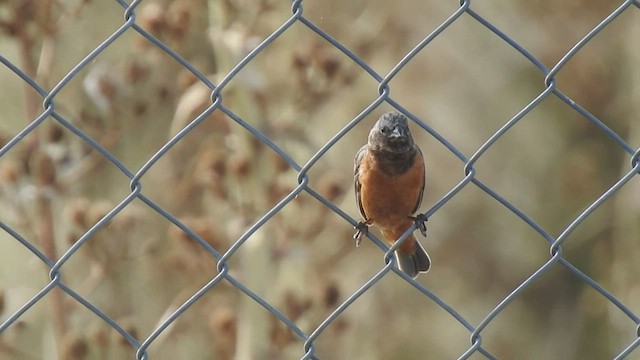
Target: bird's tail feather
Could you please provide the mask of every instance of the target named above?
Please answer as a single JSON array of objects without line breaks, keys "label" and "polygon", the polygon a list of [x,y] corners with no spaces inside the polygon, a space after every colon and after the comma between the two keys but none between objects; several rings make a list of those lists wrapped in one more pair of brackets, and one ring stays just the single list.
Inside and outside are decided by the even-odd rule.
[{"label": "bird's tail feather", "polygon": [[415,243],[414,252],[410,254],[405,253],[402,249],[395,250],[395,256],[399,269],[413,278],[416,278],[419,273],[428,271],[431,265],[431,261],[427,253],[420,243],[417,240]]}]

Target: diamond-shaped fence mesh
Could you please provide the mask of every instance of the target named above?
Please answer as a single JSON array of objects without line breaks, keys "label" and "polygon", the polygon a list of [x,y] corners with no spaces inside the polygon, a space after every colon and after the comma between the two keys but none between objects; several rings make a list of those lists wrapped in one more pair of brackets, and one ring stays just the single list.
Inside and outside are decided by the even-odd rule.
[{"label": "diamond-shaped fence mesh", "polygon": [[[0,127],[0,359],[532,359],[639,358],[640,268],[639,125],[640,103],[640,1],[495,2],[449,1],[247,1],[183,0],[118,2],[83,2],[17,1],[0,3],[1,118]],[[421,210],[429,217],[427,238],[420,239],[432,257],[433,269],[414,280],[398,271],[389,249],[373,229],[358,250],[353,246],[353,226],[360,220],[353,196],[353,157],[379,114],[394,109],[407,115],[427,163],[427,186]]]}]

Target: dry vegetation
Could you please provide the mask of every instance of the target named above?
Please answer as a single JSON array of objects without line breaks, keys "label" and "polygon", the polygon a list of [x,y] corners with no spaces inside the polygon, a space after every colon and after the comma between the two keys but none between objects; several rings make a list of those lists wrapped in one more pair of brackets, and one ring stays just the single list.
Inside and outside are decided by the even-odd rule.
[{"label": "dry vegetation", "polygon": [[[181,221],[222,255],[260,218],[298,185],[298,171],[218,109],[191,131],[141,177],[141,193]],[[195,76],[131,28],[56,93],[55,111],[102,145],[134,174],[170,139],[211,105],[211,91]],[[218,274],[218,261],[190,236],[137,198],[86,241],[60,269],[63,282],[107,314],[140,342],[183,303]],[[345,55],[300,23],[296,23],[245,67],[221,92],[222,104],[265,135],[300,165],[378,97],[377,82]],[[469,157],[506,122],[545,89],[544,76],[528,60],[465,13],[428,45],[390,82],[391,96]],[[477,178],[523,211],[556,238],[581,212],[631,169],[630,155],[592,123],[552,95],[519,122],[475,163]],[[230,274],[287,316],[307,335],[384,265],[382,252],[369,241],[354,249],[351,225],[303,191],[227,259]],[[0,158],[0,218],[54,262],[131,193],[130,180],[121,170],[50,116]],[[475,326],[512,291],[549,259],[549,245],[536,231],[472,183],[432,215],[424,243],[434,262],[433,270],[417,279]],[[611,358],[635,340],[635,324],[605,298],[558,264],[521,293],[482,333],[484,347],[501,359],[562,359]],[[322,359],[453,359],[469,349],[469,332],[438,305],[391,272],[336,319],[315,341],[316,354]],[[144,2],[135,10],[137,24],[168,45],[216,84],[251,50],[291,16],[289,1],[169,0]],[[0,2],[0,54],[50,91],[78,62],[123,24],[123,8],[114,1],[49,1],[15,0]],[[298,359],[304,355],[303,341],[275,317],[226,280],[214,286],[149,346],[149,359]],[[557,87],[605,123],[633,147],[640,145],[640,46],[640,9],[631,6],[557,73]],[[458,1],[307,1],[303,2],[305,17],[334,37],[384,77],[403,56],[458,8]],[[135,359],[135,349],[112,328],[68,295],[56,288],[0,335],[0,359]],[[578,227],[562,245],[565,258],[612,293],[636,314],[640,311],[638,179],[633,179]],[[620,1],[543,1],[473,2],[471,8],[514,39],[550,68],[588,32],[617,7]],[[384,103],[328,151],[308,172],[309,186],[357,220],[352,187],[352,158],[376,118],[391,107]],[[0,232],[0,321],[4,321],[49,282],[49,268],[8,233]],[[42,113],[42,97],[5,66],[0,66],[0,146],[5,144]],[[431,135],[414,125],[414,133],[427,158],[427,191],[421,211],[430,209],[464,178],[464,164]]]}]

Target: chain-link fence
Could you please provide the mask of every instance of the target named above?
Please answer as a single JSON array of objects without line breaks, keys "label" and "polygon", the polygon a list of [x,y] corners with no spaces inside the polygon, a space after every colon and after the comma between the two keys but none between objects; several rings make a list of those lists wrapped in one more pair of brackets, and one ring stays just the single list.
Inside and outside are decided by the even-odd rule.
[{"label": "chain-link fence", "polygon": [[[640,134],[637,129],[640,2],[576,2],[506,5],[471,2],[440,4],[365,2],[268,2],[182,1],[118,2],[19,2],[2,4],[3,140],[0,156],[2,183],[2,283],[0,287],[0,355],[10,359],[203,358],[227,359],[412,358],[625,358],[637,356],[640,339],[637,269],[638,236],[637,181]],[[414,280],[398,271],[388,248],[370,231],[371,242],[355,250],[351,237],[358,215],[352,193],[352,158],[372,123],[385,108],[401,111],[411,119],[415,137],[425,152],[428,185],[422,209],[430,218],[428,239],[422,239],[434,262],[431,272]],[[114,14],[125,15],[115,29],[105,24]]]}]

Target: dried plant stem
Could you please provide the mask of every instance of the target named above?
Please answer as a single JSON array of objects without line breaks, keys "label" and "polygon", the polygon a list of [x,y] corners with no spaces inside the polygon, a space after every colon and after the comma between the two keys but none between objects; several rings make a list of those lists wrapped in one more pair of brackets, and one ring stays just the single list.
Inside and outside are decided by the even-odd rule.
[{"label": "dried plant stem", "polygon": [[[238,330],[235,360],[263,359],[269,358],[270,340],[270,325],[269,321],[270,314],[252,299],[246,296],[241,299],[238,315]],[[250,240],[244,246],[243,251],[242,266],[247,276],[245,283],[249,288],[259,294],[267,292],[273,278],[268,252],[266,248],[264,232],[264,227],[254,233]],[[250,269],[262,269],[254,272]]]},{"label": "dried plant stem", "polygon": [[[37,67],[31,53],[33,45],[33,40],[26,30],[19,33],[19,51],[23,70],[24,70],[26,74],[33,77],[36,73]],[[26,109],[27,111],[27,121],[33,121],[37,115],[39,106],[39,101],[37,93],[33,90],[29,84],[25,82],[24,85]]]},{"label": "dried plant stem", "polygon": [[[271,341],[270,332],[269,313],[248,297],[243,297],[239,309],[235,360],[264,359],[270,358],[269,354]],[[239,141],[234,150],[249,156],[251,171],[247,174],[238,175],[241,184],[236,195],[241,208],[248,209],[248,218],[255,218],[266,208],[265,187],[264,180],[267,176],[260,172],[262,165],[253,145],[243,128],[236,127],[232,130]],[[270,258],[270,254],[266,228],[262,227],[252,235],[244,245],[241,255],[241,271],[247,276],[245,283],[249,288],[259,294],[268,293],[273,278],[274,266]],[[232,9],[229,3],[223,2],[209,1],[209,19],[210,31],[217,33],[222,33],[230,27],[229,21]],[[248,91],[238,91],[229,102],[235,106],[242,107],[245,111],[246,117],[258,123],[263,117]],[[217,71],[222,75],[231,69],[238,59],[223,49],[216,48],[219,44],[214,40],[214,51],[216,55]]]},{"label": "dried plant stem", "polygon": [[[53,211],[52,206],[52,202],[46,188],[42,187],[38,193],[36,203],[37,213],[39,221],[37,223],[37,231],[41,246],[45,255],[54,262],[57,258],[57,253],[55,244]],[[66,332],[67,326],[63,298],[63,293],[59,288],[54,288],[50,295],[53,317],[53,324],[55,332],[58,336],[63,336]]]},{"label": "dried plant stem", "polygon": [[[53,212],[50,186],[42,183],[38,188],[35,201],[37,219],[35,225],[36,233],[45,256],[53,261],[57,260],[57,253],[55,244]],[[26,26],[20,29],[17,35],[19,46],[19,54],[24,72],[33,78],[37,76],[39,68],[33,55],[35,42],[34,36]],[[57,288],[52,290],[50,295],[53,317],[53,324],[55,333],[60,339],[66,332],[67,327],[62,292]],[[32,121],[37,117],[41,100],[36,92],[25,82],[24,87],[25,92],[27,121]],[[55,45],[53,37],[54,28],[43,28],[50,43],[42,49],[41,60],[46,60],[44,64],[46,69],[40,69],[40,73],[45,70],[46,77],[49,75]],[[41,8],[41,21],[49,27],[52,1],[46,0]],[[41,151],[40,145],[41,140],[36,132],[27,139],[26,146],[34,151]],[[27,19],[16,19],[21,22],[26,22]]]}]

